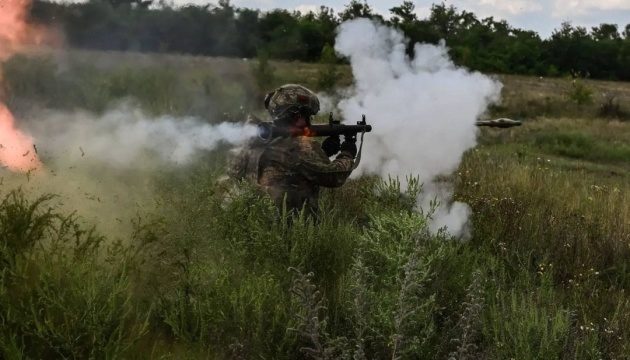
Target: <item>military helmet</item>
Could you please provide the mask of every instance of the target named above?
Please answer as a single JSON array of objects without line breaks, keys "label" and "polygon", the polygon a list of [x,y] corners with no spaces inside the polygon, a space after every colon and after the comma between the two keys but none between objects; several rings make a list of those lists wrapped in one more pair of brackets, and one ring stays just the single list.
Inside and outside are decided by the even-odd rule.
[{"label": "military helmet", "polygon": [[274,121],[281,120],[288,118],[290,114],[301,112],[311,116],[316,114],[320,109],[320,103],[318,98],[315,93],[303,86],[294,84],[287,84],[280,87],[273,92],[267,94],[265,101],[265,107]]}]

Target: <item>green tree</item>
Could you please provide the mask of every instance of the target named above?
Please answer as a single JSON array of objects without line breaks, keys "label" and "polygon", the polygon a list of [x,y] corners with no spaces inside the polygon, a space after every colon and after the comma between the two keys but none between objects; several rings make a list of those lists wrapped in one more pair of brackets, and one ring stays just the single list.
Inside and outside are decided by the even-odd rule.
[{"label": "green tree", "polygon": [[128,6],[145,9],[149,7],[153,2],[153,0],[101,0],[112,5],[112,7],[117,8],[123,6]]},{"label": "green tree", "polygon": [[304,60],[306,52],[306,46],[301,38],[299,23],[299,19],[292,13],[286,10],[277,9],[267,13],[260,21],[260,29],[263,43],[265,43],[271,57],[283,59],[297,59]]},{"label": "green tree", "polygon": [[391,23],[396,26],[404,28],[408,28],[414,25],[417,20],[417,16],[415,13],[415,6],[413,2],[409,1],[404,1],[402,5],[390,8],[389,10],[392,15]]},{"label": "green tree", "polygon": [[578,73],[588,75],[590,66],[588,65],[592,62],[593,50],[593,40],[584,27],[573,27],[569,22],[564,22],[559,30],[555,30],[552,34],[550,39],[545,43],[546,47],[545,53],[546,61],[557,66],[560,72],[564,74],[576,74]]},{"label": "green tree", "polygon": [[300,38],[304,45],[305,49],[304,60],[311,61],[317,61],[319,58],[323,47],[324,47],[328,40],[325,35],[321,25],[317,20],[314,13],[310,12],[308,15],[299,17],[299,23],[298,25]]},{"label": "green tree", "polygon": [[592,33],[591,31],[592,37],[596,40],[600,41],[611,40],[618,40],[621,38],[618,30],[618,26],[615,24],[607,24],[603,23],[596,27],[592,27]]},{"label": "green tree", "polygon": [[582,74],[599,79],[630,79],[628,42],[630,38],[630,24],[619,30],[618,25],[605,23],[587,29],[564,23],[543,41],[535,31],[514,28],[504,20],[492,18],[478,19],[473,13],[460,10],[443,2],[433,4],[427,17],[419,18],[414,1],[406,0],[388,9],[391,16],[386,22],[365,0],[352,0],[337,14],[331,8],[323,6],[316,12],[303,13],[278,9],[268,12],[233,6],[229,0],[221,0],[203,5],[174,6],[163,0],[155,2],[140,0],[91,0],[75,3],[34,0],[30,13],[36,22],[62,27],[70,47],[86,49],[185,53],[211,56],[256,57],[258,48],[266,48],[270,58],[319,62],[326,44],[334,45],[337,27],[341,22],[357,18],[369,18],[401,30],[409,40],[406,52],[412,57],[415,43],[437,43],[444,40],[455,63],[479,71],[523,74],[554,75]]},{"label": "green tree", "polygon": [[238,48],[236,41],[237,35],[240,30],[236,28],[236,21],[235,23],[236,13],[235,8],[231,5],[230,0],[219,0],[218,6],[214,7],[211,12],[211,21],[205,24],[205,33],[203,34],[206,40],[205,46],[209,47],[211,55],[224,56],[234,56],[241,55],[237,52]]},{"label": "green tree", "polygon": [[343,21],[351,20],[357,18],[366,18],[383,20],[382,16],[375,14],[371,6],[367,2],[366,0],[362,3],[358,0],[353,0],[348,4],[346,5],[343,11],[339,13],[339,18]]},{"label": "green tree", "polygon": [[235,45],[239,56],[248,58],[256,56],[257,47],[263,45],[259,35],[260,29],[260,11],[244,8],[240,8],[236,10],[235,28],[238,29],[236,36]]},{"label": "green tree", "polygon": [[441,4],[433,4],[431,7],[431,12],[428,20],[431,25],[436,36],[440,39],[444,39],[449,44],[449,40],[454,37],[456,29],[457,30],[460,18],[456,8],[452,4],[448,7],[443,3]]}]

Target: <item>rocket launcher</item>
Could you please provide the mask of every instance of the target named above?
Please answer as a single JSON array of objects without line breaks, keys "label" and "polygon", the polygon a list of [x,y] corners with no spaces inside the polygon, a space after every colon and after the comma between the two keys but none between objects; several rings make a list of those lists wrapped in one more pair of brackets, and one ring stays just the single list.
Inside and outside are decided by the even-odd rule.
[{"label": "rocket launcher", "polygon": [[313,124],[305,128],[287,127],[278,127],[271,123],[265,122],[258,125],[258,135],[265,143],[276,137],[293,137],[297,136],[318,137],[323,137],[344,135],[346,137],[355,137],[358,133],[372,132],[372,126],[367,124],[365,119],[365,115],[362,116],[362,120],[358,121],[356,125],[349,125],[341,124],[340,121],[334,119],[330,112],[328,124]]}]

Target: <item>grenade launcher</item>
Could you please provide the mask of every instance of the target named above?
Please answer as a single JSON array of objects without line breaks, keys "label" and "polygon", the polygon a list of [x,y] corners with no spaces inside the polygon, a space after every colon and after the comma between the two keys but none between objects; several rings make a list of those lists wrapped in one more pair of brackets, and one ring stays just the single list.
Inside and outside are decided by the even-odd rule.
[{"label": "grenade launcher", "polygon": [[285,127],[279,127],[271,123],[264,122],[258,125],[258,135],[265,143],[276,137],[289,137],[298,136],[319,137],[336,136],[343,135],[349,137],[355,137],[357,134],[372,131],[372,126],[367,124],[365,119],[365,115],[362,116],[362,120],[358,121],[356,125],[347,125],[341,124],[339,120],[334,120],[331,112],[329,116],[329,120],[328,124],[313,124],[305,128]]}]

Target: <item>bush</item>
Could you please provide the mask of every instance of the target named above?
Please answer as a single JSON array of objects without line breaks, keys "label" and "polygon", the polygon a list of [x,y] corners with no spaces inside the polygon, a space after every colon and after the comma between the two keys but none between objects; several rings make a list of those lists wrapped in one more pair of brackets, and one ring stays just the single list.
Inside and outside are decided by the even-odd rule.
[{"label": "bush", "polygon": [[579,79],[574,79],[571,83],[571,87],[567,94],[567,95],[571,101],[579,106],[587,105],[592,103],[593,99],[592,98],[593,92],[591,88],[586,85],[583,81]]},{"label": "bush", "polygon": [[42,359],[65,358],[115,358],[129,353],[130,348],[147,332],[149,311],[135,307],[130,290],[131,283],[124,259],[121,267],[107,267],[98,263],[99,248],[104,239],[89,229],[84,229],[73,215],[67,216],[54,212],[49,203],[53,197],[46,195],[32,201],[28,200],[19,189],[9,193],[0,205],[0,227],[3,261],[10,265],[3,268],[0,279],[0,320],[2,324],[0,331],[0,354],[5,358],[33,357]]},{"label": "bush", "polygon": [[599,107],[598,112],[598,116],[605,118],[621,120],[625,120],[630,119],[630,114],[622,108],[618,99],[615,95],[607,96],[605,100]]},{"label": "bush", "polygon": [[321,66],[318,72],[317,79],[317,84],[319,89],[323,91],[328,91],[334,88],[338,81],[340,76],[339,72],[337,68],[337,58],[335,54],[334,49],[328,43],[323,47],[321,56],[320,61]]},{"label": "bush", "polygon": [[259,97],[261,98],[275,85],[276,79],[275,68],[270,64],[270,60],[269,53],[265,50],[259,50],[256,64],[251,66],[251,71],[255,79],[260,95]]}]

